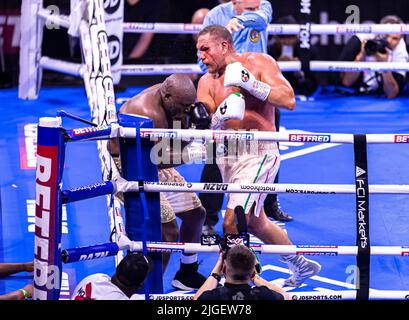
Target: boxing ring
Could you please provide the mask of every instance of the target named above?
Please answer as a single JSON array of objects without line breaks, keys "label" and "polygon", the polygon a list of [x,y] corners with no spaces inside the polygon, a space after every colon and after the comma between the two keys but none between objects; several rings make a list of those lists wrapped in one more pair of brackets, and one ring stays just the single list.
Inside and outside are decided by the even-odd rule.
[{"label": "boxing ring", "polygon": [[[41,118],[38,129],[36,208],[36,237],[35,246],[36,284],[35,299],[59,299],[59,287],[47,287],[50,270],[61,273],[62,261],[66,263],[112,256],[121,259],[122,250],[160,252],[164,251],[181,252],[218,252],[218,247],[176,243],[164,243],[151,238],[141,230],[135,233],[143,239],[134,239],[133,225],[126,224],[134,218],[128,214],[123,222],[121,205],[115,195],[118,191],[128,193],[135,197],[130,203],[137,203],[142,212],[136,220],[140,223],[157,219],[149,217],[148,208],[157,206],[157,193],[162,191],[195,192],[247,192],[257,193],[264,192],[292,194],[292,197],[318,195],[355,194],[356,216],[356,246],[327,244],[313,245],[305,244],[292,246],[252,245],[257,252],[268,254],[282,254],[287,253],[323,256],[326,260],[338,256],[351,256],[357,259],[359,286],[348,291],[290,292],[292,299],[309,299],[336,294],[342,299],[408,299],[409,290],[375,290],[369,289],[371,256],[409,256],[408,244],[389,246],[371,245],[369,239],[369,194],[387,194],[408,195],[409,184],[368,184],[367,144],[395,144],[400,146],[408,142],[409,135],[405,133],[371,134],[351,134],[310,132],[304,133],[239,132],[200,130],[168,130],[152,129],[150,124],[143,121],[137,124],[131,119],[117,119],[113,87],[101,1],[90,1],[88,15],[78,24],[78,31],[82,42],[83,64],[75,64],[41,56],[38,51],[41,36],[33,40],[37,50],[34,54],[26,47],[33,65],[26,68],[36,75],[30,84],[22,80],[19,95],[23,99],[37,98],[41,83],[41,69],[47,69],[83,77],[93,126],[75,128],[66,130],[60,118],[72,115],[62,112],[56,117]],[[303,184],[297,183],[266,185],[245,185],[223,184],[215,186],[192,182],[181,185],[176,185],[156,182],[153,168],[148,169],[152,181],[142,175],[132,172],[126,177],[121,177],[108,153],[107,140],[118,137],[127,141],[135,141],[135,149],[141,157],[147,157],[150,144],[142,141],[160,137],[182,140],[191,139],[213,141],[223,140],[242,141],[278,141],[286,143],[352,144],[354,148],[354,164],[350,170],[354,174],[355,184]],[[108,209],[112,242],[98,245],[61,250],[61,205],[105,195]],[[74,142],[96,140],[101,163],[102,181],[64,190],[61,184],[64,167],[65,145]],[[408,34],[408,25],[306,25],[269,26],[269,34],[305,34],[332,34],[383,33],[388,32]],[[278,63],[283,71],[295,71],[307,68],[313,71],[409,71],[409,63],[359,63],[328,61],[301,61],[301,62]],[[139,65],[141,66],[121,66],[121,75],[147,75],[181,73],[202,73],[197,65]],[[195,33],[201,28],[197,25],[177,24],[148,24],[128,23],[123,25],[123,32]],[[30,7],[30,14],[36,16],[36,22],[51,19],[67,29],[71,26],[68,17],[54,17],[37,3],[36,8]],[[147,291],[147,298],[156,299],[165,296]],[[53,200],[44,207],[45,189]],[[23,1],[23,5],[30,5],[30,1]],[[49,252],[49,257],[44,257],[44,252]],[[129,202],[124,204],[129,210]],[[49,214],[45,219],[44,211]]]}]

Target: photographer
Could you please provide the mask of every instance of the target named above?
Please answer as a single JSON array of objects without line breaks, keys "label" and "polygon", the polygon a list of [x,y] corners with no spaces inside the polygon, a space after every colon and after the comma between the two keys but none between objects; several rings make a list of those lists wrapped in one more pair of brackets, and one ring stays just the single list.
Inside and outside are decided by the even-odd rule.
[{"label": "photographer", "polygon": [[[340,56],[340,61],[356,61],[360,62],[364,61],[385,62],[408,62],[408,54],[404,40],[401,34],[391,34],[376,36],[357,34],[348,41]],[[362,93],[384,93],[390,99],[394,98],[399,95],[404,85],[405,77],[405,71],[397,72],[376,72],[370,71],[368,72],[345,72],[341,73],[342,84],[347,87],[351,87]],[[403,24],[403,22],[398,16],[390,15],[383,18],[380,22],[382,24]]]},{"label": "photographer", "polygon": [[[278,287],[273,285],[256,274],[256,258],[253,252],[247,247],[243,245],[235,245],[229,249],[225,255],[222,251],[211,274],[206,281],[196,293],[193,300],[285,300],[290,299],[285,291]],[[218,286],[220,279],[223,274],[225,278],[224,286]],[[250,287],[250,281],[254,283],[254,287]]]}]

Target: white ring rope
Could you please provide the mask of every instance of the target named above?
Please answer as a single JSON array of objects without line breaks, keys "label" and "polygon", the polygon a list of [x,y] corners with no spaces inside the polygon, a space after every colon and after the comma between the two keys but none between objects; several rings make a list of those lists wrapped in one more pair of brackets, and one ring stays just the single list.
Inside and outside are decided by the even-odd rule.
[{"label": "white ring rope", "polygon": [[[310,24],[310,33],[314,35],[325,35],[348,34],[366,33],[371,34],[409,34],[409,24]],[[179,34],[196,34],[202,29],[202,25],[196,24],[170,23],[147,23],[129,22],[123,24],[124,33],[143,33],[147,32],[156,33]],[[268,34],[272,35],[277,34],[281,35],[285,34],[292,35],[298,35],[303,25],[291,24],[293,25],[270,24],[268,27]]]},{"label": "white ring rope", "polygon": [[[315,60],[310,62],[310,70],[317,72],[352,72],[371,71],[375,72],[388,71],[409,71],[409,62],[361,62],[339,61],[329,61]],[[125,76],[167,75],[176,73],[191,74],[203,74],[203,72],[197,64],[155,64],[151,65],[145,64],[139,65],[123,65],[121,68],[121,74]],[[39,60],[42,68],[65,73],[72,75],[80,76],[80,70],[82,65],[50,58],[48,57],[43,57]],[[278,64],[282,72],[301,71],[301,62],[297,61],[287,62],[283,62],[279,61]]]},{"label": "white ring rope", "polygon": [[[310,33],[314,35],[358,34],[356,33],[379,34],[409,34],[409,24],[310,24]],[[157,23],[135,22],[125,22],[123,25],[123,33],[143,33],[148,32],[155,33],[178,34],[197,34],[202,28],[202,24],[168,23]],[[38,16],[43,19],[66,28],[70,28],[70,17],[62,15],[54,15],[51,10],[45,9],[39,9]],[[303,25],[295,24],[282,25],[280,24],[270,24],[267,30],[269,35],[279,34],[298,35]]]},{"label": "white ring rope", "polygon": [[[250,184],[228,183],[194,183],[152,182],[144,181],[143,188],[145,192],[181,192],[222,193],[268,193],[307,194],[356,194],[356,185],[334,184],[258,184],[254,183]],[[391,194],[400,195],[409,194],[409,185],[369,185],[369,194]],[[140,189],[140,183],[136,181],[119,181],[116,182],[116,190],[122,192],[138,192]]]},{"label": "white ring rope", "polygon": [[[369,34],[383,34],[387,33],[402,34],[409,34],[409,24],[310,24],[310,33],[319,35],[368,33]],[[316,72],[354,72],[371,71],[375,72],[394,71],[405,71],[409,70],[409,63],[397,62],[360,62],[338,61],[320,61],[310,61],[310,70]],[[168,64],[166,65],[123,65],[120,74],[129,76],[136,75],[169,75],[174,73],[197,74],[202,74],[203,72],[197,64]],[[148,32],[157,33],[180,34],[196,34],[202,29],[202,25],[196,24],[170,23],[134,23],[123,23],[124,32],[133,33],[143,33]],[[70,24],[70,17],[52,14],[51,10],[45,9],[40,9],[37,15],[41,18],[64,27],[69,28]],[[301,25],[287,25],[271,24],[268,28],[268,34],[299,34]],[[48,60],[42,63],[42,67],[55,71],[62,71],[76,76],[74,65],[69,69],[62,61],[61,70],[59,70],[57,61]],[[301,62],[297,61],[291,62],[278,62],[281,71],[286,72],[299,71],[302,69]],[[107,84],[104,84],[107,89],[111,86]],[[108,79],[104,77],[104,81],[113,81]],[[104,65],[106,59],[103,55]],[[109,102],[111,97],[107,97]],[[104,45],[105,40],[101,42]],[[99,49],[96,46],[94,50]]]},{"label": "white ring rope", "polygon": [[[409,24],[310,24],[310,33],[319,35],[368,33],[369,34],[384,34],[388,33],[399,34],[409,34]],[[375,71],[379,72],[386,71],[405,71],[409,70],[409,63],[379,62],[362,62],[318,61],[310,61],[310,70],[317,72],[348,72]],[[198,24],[168,23],[146,23],[133,22],[129,23],[123,23],[123,29],[124,33],[143,33],[148,32],[157,33],[180,34],[196,34],[202,29],[202,25]],[[168,65],[126,65],[122,67],[122,75],[169,75],[175,73],[189,73],[200,74],[204,72],[195,64],[172,64]],[[69,28],[70,24],[70,17],[52,14],[51,10],[45,9],[40,9],[37,15],[41,18],[64,27]],[[299,34],[302,25],[293,24],[289,25],[270,24],[268,27],[268,34]],[[280,69],[284,72],[297,71],[301,71],[301,62],[279,62]],[[50,67],[50,70],[59,71],[53,63]],[[49,67],[46,63],[43,67]],[[64,71],[64,65],[62,65],[62,71]]]},{"label": "white ring rope", "polygon": [[44,8],[40,8],[37,14],[39,18],[40,18],[47,21],[46,22],[52,23],[53,25],[63,27],[67,29],[69,29],[71,23],[70,22],[70,16],[53,14],[51,10]]},{"label": "white ring rope", "polygon": [[[150,129],[140,128],[140,134],[142,138],[149,138],[153,140],[160,138],[176,139],[189,141],[192,140],[204,140],[208,141],[217,140],[223,141],[225,140],[252,141],[302,142],[317,143],[333,143],[354,144],[354,134],[324,133],[308,133],[304,134],[298,133],[260,131],[242,131],[224,130],[220,131],[214,130],[178,129]],[[366,139],[368,144],[388,143],[409,143],[409,134],[366,134]],[[122,127],[117,124],[111,124],[112,131],[109,138],[121,137],[126,138],[135,138],[137,133],[135,128]],[[92,130],[97,131],[98,129]]]},{"label": "white ring rope", "polygon": [[[352,72],[371,71],[375,72],[390,71],[409,71],[409,62],[364,62],[342,61],[329,61],[315,60],[309,62],[311,71],[318,72]],[[161,65],[156,64],[150,65],[123,65],[121,69],[121,74],[126,76],[143,75],[169,75],[174,73],[197,74],[203,74],[203,72],[197,64],[166,64]],[[282,72],[301,71],[301,62],[297,61],[286,62],[278,61],[278,64]]]},{"label": "white ring rope", "polygon": [[[315,245],[272,245],[258,244],[256,245],[251,245],[255,252],[262,254],[274,254],[285,255],[289,254],[304,255],[347,256],[356,256],[358,253],[358,246],[353,246]],[[220,249],[218,245],[203,245],[199,243],[187,243],[165,242],[151,242],[147,241],[147,250],[151,252],[174,252],[195,253],[199,252],[208,253],[219,253]],[[398,256],[409,257],[409,247],[405,246],[370,246],[370,254],[380,256]],[[142,251],[143,247],[143,241],[131,241],[128,239],[121,239],[118,244],[120,250]]]},{"label": "white ring rope", "polygon": [[82,64],[74,63],[60,60],[52,58],[46,56],[42,56],[39,61],[39,67],[40,67],[47,70],[55,71],[74,76],[78,76],[82,77],[83,75],[83,70],[86,66]]}]

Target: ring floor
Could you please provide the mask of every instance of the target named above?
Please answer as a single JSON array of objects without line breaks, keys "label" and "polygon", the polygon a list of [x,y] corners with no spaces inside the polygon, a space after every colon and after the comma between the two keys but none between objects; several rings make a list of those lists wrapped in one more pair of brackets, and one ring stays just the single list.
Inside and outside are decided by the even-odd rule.
[{"label": "ring floor", "polygon": [[[38,100],[24,101],[17,99],[17,89],[0,90],[2,116],[0,142],[0,262],[21,262],[33,259],[35,194],[35,165],[36,127],[39,117],[56,115],[57,110],[65,110],[89,120],[89,110],[83,87],[51,87],[42,89]],[[282,111],[282,130],[335,133],[409,133],[409,97],[391,100],[365,96],[354,97],[332,92],[322,92],[313,98],[298,100],[294,111]],[[313,245],[355,245],[355,195],[326,195],[284,194],[279,196],[282,209],[294,216],[294,221],[279,224],[288,234],[294,244]],[[282,158],[280,173],[280,183],[354,184],[353,145],[289,143],[280,143]],[[64,209],[62,247],[69,248],[109,242],[109,231],[105,197],[68,204]],[[370,200],[370,237],[372,245],[409,245],[409,195],[371,195]],[[409,157],[409,145],[368,144],[368,175],[370,184],[409,184],[409,170],[406,162]],[[298,289],[285,288],[290,291],[348,290],[356,287],[356,258],[351,256],[315,256],[311,258],[322,264],[321,274],[308,280]],[[63,188],[69,188],[93,183],[102,180],[96,142],[68,143],[63,178]],[[371,256],[371,288],[375,290],[409,290],[409,258],[397,256]],[[87,275],[98,272],[114,274],[114,257],[64,265],[61,298],[67,300],[78,282]],[[262,254],[260,258],[263,265],[263,277],[279,285],[289,276],[286,266],[276,255]],[[22,287],[32,279],[32,275],[23,273],[0,279],[0,294]],[[172,292],[171,281],[179,266],[179,254],[173,254],[164,278],[165,292]],[[202,164],[178,167],[187,181],[199,182]],[[217,258],[216,254],[199,254],[200,270],[205,275],[209,274]],[[117,98],[133,96],[145,88],[135,87],[117,94]],[[64,118],[63,125],[67,128],[83,127],[78,123]],[[221,234],[221,218],[215,229]]]}]

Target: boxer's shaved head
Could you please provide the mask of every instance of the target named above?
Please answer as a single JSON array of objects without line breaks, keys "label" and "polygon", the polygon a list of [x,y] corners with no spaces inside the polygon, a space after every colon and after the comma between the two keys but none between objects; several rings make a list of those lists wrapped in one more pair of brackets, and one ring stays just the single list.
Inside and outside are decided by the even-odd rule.
[{"label": "boxer's shaved head", "polygon": [[178,102],[182,104],[191,104],[195,102],[196,96],[196,90],[194,85],[191,79],[187,75],[181,74],[174,74],[166,78],[161,88],[165,94],[171,95],[175,100],[175,102]]},{"label": "boxer's shaved head", "polygon": [[196,89],[193,82],[187,75],[181,74],[174,74],[165,79],[160,89],[161,95],[164,107],[170,116],[176,120],[180,120],[190,112],[191,105],[195,103],[196,97]]}]

